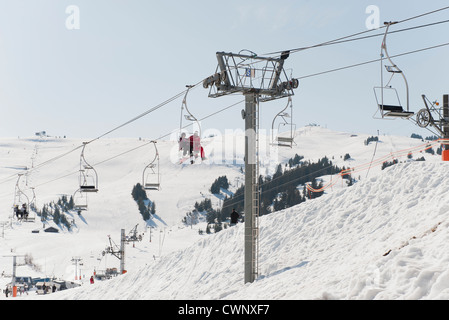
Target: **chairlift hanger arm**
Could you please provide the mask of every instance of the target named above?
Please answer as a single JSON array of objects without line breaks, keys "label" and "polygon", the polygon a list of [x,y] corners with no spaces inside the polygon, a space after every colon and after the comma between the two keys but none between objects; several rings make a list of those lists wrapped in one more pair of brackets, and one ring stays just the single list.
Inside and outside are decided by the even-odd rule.
[{"label": "chairlift hanger arm", "polygon": [[[277,145],[282,146],[292,147],[292,146],[294,142],[294,138],[293,119],[292,120],[293,116],[292,99],[289,95],[288,100],[288,101],[286,105],[274,118],[272,122],[272,143],[277,143]],[[290,136],[288,137],[283,137],[279,136],[279,130],[277,131],[277,135],[276,139],[274,135],[275,134],[275,130],[274,128],[277,117],[281,117],[284,122],[285,123],[280,123],[279,126],[282,124],[283,125],[290,125]],[[284,111],[289,107],[291,108],[290,115],[289,113]],[[290,123],[284,118],[286,117],[290,117]]]},{"label": "chairlift hanger arm", "polygon": [[[388,60],[392,65],[393,67],[397,68],[397,67],[393,62],[390,57],[388,53],[387,46],[387,37],[390,26],[397,23],[398,22],[384,22],[384,24],[386,27],[384,35],[382,42],[381,49],[381,57],[383,56],[383,52],[385,52],[385,54]],[[399,68],[398,70],[400,71]]]},{"label": "chairlift hanger arm", "polygon": [[276,118],[280,116],[281,117],[285,120],[282,115],[285,110],[290,106],[291,106],[291,102],[292,102],[291,96],[289,96],[288,99],[288,101],[285,107],[278,113],[277,114],[274,118],[272,122],[272,129],[274,129],[274,124],[276,120]]},{"label": "chairlift hanger arm", "polygon": [[20,182],[21,178],[23,175],[21,172],[19,175],[18,173],[18,178],[16,182],[15,190],[15,194],[14,205],[15,205],[19,204],[15,202],[22,202],[20,199],[22,195],[26,200],[27,206],[29,206],[30,200],[29,202],[29,198],[25,193],[20,187]]},{"label": "chairlift hanger arm", "polygon": [[155,155],[153,159],[149,164],[148,166],[147,164],[147,168],[149,167],[158,159],[159,155],[158,150],[156,144],[157,143],[154,139],[153,141],[149,142],[153,144],[155,151]]},{"label": "chairlift hanger arm", "polygon": [[197,124],[200,134],[199,134],[201,137],[201,127],[198,120],[191,112],[188,108],[187,101],[187,97],[189,92],[191,88],[196,87],[193,85],[186,85],[187,89],[183,99],[181,108],[180,127],[180,134],[183,127],[182,125],[183,111],[184,107],[188,115],[187,115],[184,116],[185,119],[191,121],[195,121]]},{"label": "chairlift hanger arm", "polygon": [[84,164],[84,168],[87,169],[92,169],[94,170],[92,166],[86,161],[84,154],[85,149],[86,145],[90,142],[83,142],[83,146],[80,159],[81,165],[80,169],[82,169],[82,165]]},{"label": "chairlift hanger arm", "polygon": [[189,90],[194,86],[190,85],[186,85],[187,89],[188,88],[184,97],[182,105],[182,109],[184,106],[186,110],[193,119],[195,119],[196,122],[197,120],[189,110],[187,104],[187,96],[189,92]]}]

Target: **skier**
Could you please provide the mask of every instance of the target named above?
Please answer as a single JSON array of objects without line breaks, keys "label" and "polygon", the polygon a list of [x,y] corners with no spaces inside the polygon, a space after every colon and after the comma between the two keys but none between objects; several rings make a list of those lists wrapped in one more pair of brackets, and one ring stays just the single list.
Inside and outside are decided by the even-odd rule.
[{"label": "skier", "polygon": [[231,226],[236,225],[238,222],[239,217],[240,217],[239,213],[236,212],[234,208],[233,208],[230,216],[231,218]]},{"label": "skier", "polygon": [[23,217],[26,221],[28,217],[27,206],[25,203],[22,205],[22,210],[21,208],[22,214],[22,219]]},{"label": "skier", "polygon": [[190,152],[191,162],[193,165],[193,157],[194,155],[196,159],[198,156],[198,154],[199,152],[203,161],[205,159],[204,154],[204,150],[200,142],[200,138],[198,134],[198,131],[195,131],[194,135],[193,135],[189,137],[190,147]]},{"label": "skier", "polygon": [[93,284],[94,284],[94,279],[92,275],[90,278],[90,283]]},{"label": "skier", "polygon": [[186,137],[186,133],[183,132],[178,142],[179,144],[179,150],[183,150],[182,151],[183,156],[186,156],[189,151],[189,142],[187,138]]},{"label": "skier", "polygon": [[14,211],[17,219],[19,220],[21,219],[21,215],[20,211],[18,207],[18,205],[14,205]]}]

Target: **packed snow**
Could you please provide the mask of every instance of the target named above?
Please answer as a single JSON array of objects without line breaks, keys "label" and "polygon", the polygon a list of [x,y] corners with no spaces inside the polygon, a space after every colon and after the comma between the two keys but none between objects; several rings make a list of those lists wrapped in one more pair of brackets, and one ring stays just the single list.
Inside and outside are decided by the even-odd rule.
[{"label": "packed snow", "polygon": [[[344,180],[325,190],[325,195],[284,210],[260,217],[259,277],[252,283],[244,283],[243,245],[244,241],[244,225],[240,223],[213,234],[199,233],[205,230],[205,222],[187,226],[181,222],[187,212],[192,211],[195,203],[210,197],[215,208],[219,207],[225,194],[234,192],[243,181],[243,134],[203,138],[207,158],[204,162],[177,164],[177,141],[157,141],[160,157],[161,191],[147,191],[148,198],[156,203],[156,214],[149,222],[143,220],[131,195],[132,187],[142,180],[142,171],[155,154],[148,139],[111,138],[94,141],[86,146],[85,157],[98,171],[100,192],[88,195],[88,210],[68,217],[75,225],[71,231],[48,221],[44,227],[55,226],[59,233],[44,233],[42,222],[27,223],[11,218],[16,181],[24,166],[34,169],[27,176],[27,185],[35,187],[38,208],[65,195],[72,196],[78,187],[78,173],[82,140],[63,138],[0,138],[0,223],[4,221],[0,241],[0,286],[3,291],[11,280],[13,254],[19,262],[23,255],[31,256],[35,267],[17,266],[17,276],[52,277],[80,283],[79,287],[41,296],[32,291],[19,295],[15,299],[85,300],[90,299],[212,299],[278,299],[449,299],[449,222],[446,215],[449,210],[449,181],[445,180],[449,166],[439,155],[422,152],[400,158],[398,164],[382,170],[380,166],[367,167],[353,176],[358,181],[349,188]],[[275,148],[261,139],[262,164],[260,174],[271,175],[279,163],[284,164],[297,153],[314,162],[326,155],[337,166],[356,167],[398,151],[425,145],[422,140],[405,137],[381,135],[378,142],[364,143],[370,135],[338,132],[316,126],[308,126],[297,130],[293,148]],[[119,267],[119,260],[110,254],[102,255],[110,240],[119,245],[121,228],[128,233],[136,226],[143,241],[127,244],[125,251],[125,274],[91,284],[88,279],[97,271]],[[232,185],[220,195],[211,195],[209,188],[214,180],[225,174]],[[82,260],[82,265],[75,266],[72,261],[75,257]],[[337,177],[325,176],[324,182]],[[426,161],[414,161],[424,155]],[[13,299],[2,294],[0,299]],[[345,154],[351,155],[345,162]]]}]

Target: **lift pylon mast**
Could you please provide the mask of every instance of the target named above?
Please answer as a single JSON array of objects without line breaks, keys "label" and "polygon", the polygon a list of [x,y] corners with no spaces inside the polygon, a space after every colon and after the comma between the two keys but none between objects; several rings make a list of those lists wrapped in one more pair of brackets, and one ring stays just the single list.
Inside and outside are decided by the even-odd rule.
[{"label": "lift pylon mast", "polygon": [[118,250],[117,247],[113,242],[110,236],[108,236],[109,238],[110,246],[106,248],[103,252],[103,255],[108,254],[114,255],[116,257],[120,260],[120,274],[124,274],[126,272],[125,269],[125,241],[126,243],[125,229],[121,229],[121,236],[120,247]]},{"label": "lift pylon mast", "polygon": [[209,96],[214,98],[236,93],[242,93],[245,97],[245,108],[242,112],[242,116],[245,121],[245,179],[244,202],[245,228],[244,279],[245,283],[254,281],[258,274],[258,258],[259,228],[258,224],[259,208],[259,188],[258,183],[259,161],[258,156],[259,136],[259,101],[263,102],[286,97],[293,95],[293,89],[297,88],[299,83],[297,79],[288,78],[283,67],[285,60],[289,57],[289,52],[285,52],[279,57],[259,57],[255,54],[248,55],[220,52],[216,52],[218,64],[215,74],[203,80],[203,88],[210,88]]}]

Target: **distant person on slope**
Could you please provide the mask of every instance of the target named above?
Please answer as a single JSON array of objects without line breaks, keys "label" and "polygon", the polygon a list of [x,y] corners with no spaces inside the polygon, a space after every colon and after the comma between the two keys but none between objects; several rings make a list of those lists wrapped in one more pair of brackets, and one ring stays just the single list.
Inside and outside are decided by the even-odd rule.
[{"label": "distant person on slope", "polygon": [[233,209],[230,216],[231,218],[231,225],[236,225],[238,222],[239,217],[240,217],[239,213],[236,212],[234,208]]}]

